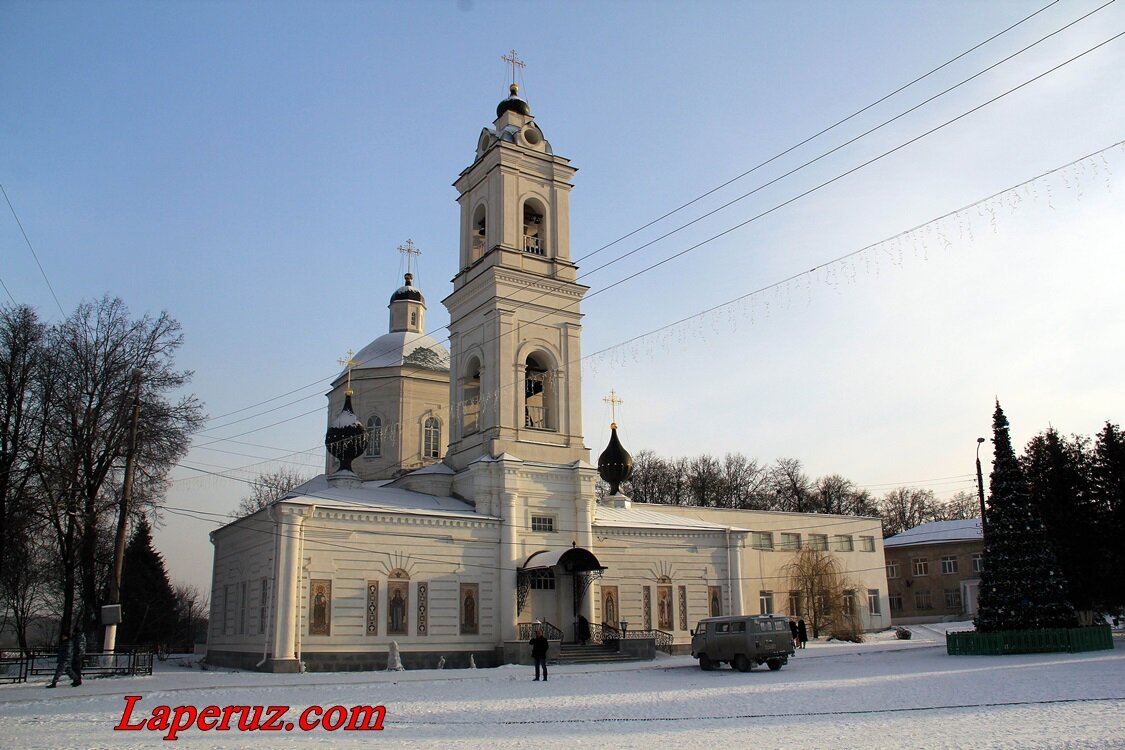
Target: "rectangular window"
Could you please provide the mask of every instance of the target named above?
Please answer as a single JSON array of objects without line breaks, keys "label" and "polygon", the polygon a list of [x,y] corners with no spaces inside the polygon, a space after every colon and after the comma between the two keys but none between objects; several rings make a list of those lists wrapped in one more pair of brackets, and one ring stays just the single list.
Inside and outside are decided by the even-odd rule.
[{"label": "rectangular window", "polygon": [[809,548],[814,550],[827,551],[828,547],[827,534],[809,534]]},{"label": "rectangular window", "polygon": [[769,614],[773,612],[773,593],[769,591],[761,591],[759,596],[760,606],[760,614]]},{"label": "rectangular window", "polygon": [[835,535],[833,539],[833,547],[836,551],[843,552],[850,552],[854,550],[854,544],[853,537],[849,535]]},{"label": "rectangular window", "polygon": [[555,532],[555,519],[551,516],[531,516],[531,530],[534,532]]},{"label": "rectangular window", "polygon": [[927,590],[923,591],[915,591],[915,607],[919,610],[927,610],[932,608],[931,596],[930,591]]},{"label": "rectangular window", "polygon": [[899,578],[899,569],[898,562],[894,560],[888,560],[886,563],[886,574],[888,579],[895,579]]},{"label": "rectangular window", "polygon": [[259,604],[259,621],[258,634],[265,634],[268,626],[268,614],[269,594],[268,579],[263,577],[260,581]]},{"label": "rectangular window", "polygon": [[782,532],[780,540],[780,548],[784,550],[795,551],[801,549],[801,535],[798,533],[786,533]]},{"label": "rectangular window", "polygon": [[555,590],[555,578],[553,572],[549,569],[531,571],[527,573],[530,583],[530,589],[535,590]]},{"label": "rectangular window", "polygon": [[853,590],[847,590],[844,592],[843,603],[843,607],[845,615],[850,615],[854,614],[856,606],[856,592]]},{"label": "rectangular window", "polygon": [[773,550],[773,536],[771,532],[752,532],[752,544],[753,548],[761,550]]},{"label": "rectangular window", "polygon": [[901,593],[890,593],[888,596],[889,605],[891,612],[901,611],[903,608],[903,601]]},{"label": "rectangular window", "polygon": [[944,593],[945,599],[945,604],[946,608],[955,609],[960,609],[962,605],[961,592],[959,588],[954,589],[945,589]]},{"label": "rectangular window", "polygon": [[954,556],[943,556],[941,559],[941,566],[942,574],[945,575],[954,574],[958,572],[958,559]]},{"label": "rectangular window", "polygon": [[240,635],[246,633],[247,619],[247,614],[249,605],[247,593],[248,593],[247,581],[241,581],[239,587],[239,615],[238,632]]},{"label": "rectangular window", "polygon": [[874,616],[881,615],[879,589],[868,589],[867,594],[869,614]]},{"label": "rectangular window", "polygon": [[913,576],[928,576],[928,558],[922,557],[912,558],[912,568]]},{"label": "rectangular window", "polygon": [[798,591],[790,591],[788,595],[789,607],[789,615],[796,617],[800,617],[804,615],[803,608],[802,593]]},{"label": "rectangular window", "polygon": [[875,541],[873,536],[860,536],[860,549],[864,552],[875,552]]},{"label": "rectangular window", "polygon": [[981,573],[983,570],[983,553],[974,553],[972,556],[972,569],[974,573]]}]

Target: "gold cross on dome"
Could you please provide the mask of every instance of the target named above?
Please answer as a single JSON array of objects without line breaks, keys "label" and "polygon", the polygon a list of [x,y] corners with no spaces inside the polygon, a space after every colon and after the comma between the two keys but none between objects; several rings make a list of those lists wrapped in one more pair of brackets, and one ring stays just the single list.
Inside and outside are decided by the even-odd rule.
[{"label": "gold cross on dome", "polygon": [[501,59],[509,64],[512,70],[512,84],[516,85],[517,68],[521,69],[526,67],[525,63],[519,59],[516,51],[513,48],[509,53],[501,58]]},{"label": "gold cross on dome", "polygon": [[611,406],[612,427],[616,428],[616,417],[615,412],[616,406],[624,403],[624,401],[618,398],[615,390],[611,390],[611,393],[609,397],[603,398],[603,402],[609,403]]},{"label": "gold cross on dome", "polygon": [[351,370],[357,363],[353,358],[353,351],[349,349],[346,358],[338,359],[337,361],[339,365],[347,368],[347,395],[352,395],[351,382]]},{"label": "gold cross on dome", "polygon": [[412,273],[413,259],[422,254],[422,251],[415,246],[410,238],[405,243],[397,248],[399,252],[406,257],[407,273]]}]

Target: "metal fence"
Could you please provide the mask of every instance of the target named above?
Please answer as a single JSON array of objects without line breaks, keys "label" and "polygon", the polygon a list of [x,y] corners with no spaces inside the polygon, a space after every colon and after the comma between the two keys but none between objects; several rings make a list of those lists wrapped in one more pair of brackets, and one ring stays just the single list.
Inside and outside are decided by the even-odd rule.
[{"label": "metal fence", "polygon": [[[153,651],[143,648],[131,648],[112,652],[87,652],[84,657],[82,677],[123,676],[152,675],[154,655]],[[37,650],[26,653],[12,652],[0,652],[0,683],[14,683],[25,682],[33,676],[55,676],[58,659],[57,652]]]},{"label": "metal fence", "polygon": [[1097,650],[1113,650],[1112,632],[1108,625],[1090,627],[988,632],[952,632],[947,634],[947,653],[951,655],[992,655],[1061,652],[1073,653]]}]

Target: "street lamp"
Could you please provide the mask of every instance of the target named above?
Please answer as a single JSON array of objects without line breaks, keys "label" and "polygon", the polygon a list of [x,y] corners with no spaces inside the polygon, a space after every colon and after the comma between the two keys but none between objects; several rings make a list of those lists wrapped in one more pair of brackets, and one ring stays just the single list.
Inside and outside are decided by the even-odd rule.
[{"label": "street lamp", "polygon": [[985,501],[983,487],[982,471],[979,453],[981,445],[985,442],[985,438],[981,437],[977,439],[976,462],[976,469],[979,501],[980,505],[981,516],[982,536],[985,532]]}]

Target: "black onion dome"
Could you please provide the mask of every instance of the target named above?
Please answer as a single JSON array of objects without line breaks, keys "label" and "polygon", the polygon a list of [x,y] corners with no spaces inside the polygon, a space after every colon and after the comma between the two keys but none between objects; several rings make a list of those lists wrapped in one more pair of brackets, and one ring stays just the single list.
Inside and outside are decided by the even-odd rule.
[{"label": "black onion dome", "polygon": [[424,297],[418,289],[412,286],[413,275],[407,272],[404,277],[404,285],[395,291],[390,300],[391,303],[404,300],[415,301],[424,303]]},{"label": "black onion dome", "polygon": [[598,468],[599,476],[610,485],[610,495],[618,494],[620,484],[631,479],[633,467],[633,460],[630,454],[624,448],[617,437],[617,425],[612,423],[610,443],[598,458]]},{"label": "black onion dome", "polygon": [[330,425],[326,433],[325,444],[327,449],[340,463],[340,471],[351,471],[351,463],[366,450],[368,439],[367,431],[353,412],[351,394],[349,390],[346,394],[345,404],[340,412]]},{"label": "black onion dome", "polygon": [[531,114],[529,106],[525,100],[518,97],[518,87],[515,83],[510,85],[510,96],[498,104],[496,111],[497,119],[506,112],[512,111],[525,116],[530,116]]}]

